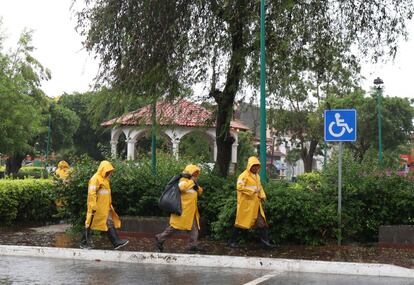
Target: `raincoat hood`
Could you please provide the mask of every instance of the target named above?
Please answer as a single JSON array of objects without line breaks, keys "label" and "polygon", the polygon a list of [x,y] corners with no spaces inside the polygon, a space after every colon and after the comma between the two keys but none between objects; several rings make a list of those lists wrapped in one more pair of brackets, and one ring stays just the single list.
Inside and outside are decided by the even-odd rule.
[{"label": "raincoat hood", "polygon": [[58,169],[68,169],[70,167],[68,163],[65,161],[63,160],[59,162],[58,165]]},{"label": "raincoat hood", "polygon": [[200,168],[198,166],[194,165],[190,164],[192,165],[187,165],[184,170],[183,173],[187,173],[191,175],[193,175],[196,171],[200,172]]},{"label": "raincoat hood", "polygon": [[105,177],[107,173],[113,170],[114,170],[114,168],[110,162],[105,160],[101,162],[96,173],[102,177]]},{"label": "raincoat hood", "polygon": [[260,162],[257,157],[253,156],[252,156],[250,157],[249,157],[247,166],[246,170],[250,171],[250,170],[253,165],[260,165]]}]

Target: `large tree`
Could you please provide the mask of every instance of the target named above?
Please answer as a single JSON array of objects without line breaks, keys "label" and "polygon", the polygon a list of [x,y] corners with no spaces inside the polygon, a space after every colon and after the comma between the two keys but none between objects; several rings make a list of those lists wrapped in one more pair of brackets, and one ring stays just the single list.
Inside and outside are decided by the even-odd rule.
[{"label": "large tree", "polygon": [[[108,145],[110,138],[110,134],[106,133],[101,129],[99,127],[99,119],[107,119],[108,114],[107,109],[109,108],[102,108],[99,113],[95,106],[94,102],[100,96],[95,92],[89,92],[85,93],[64,94],[59,99],[59,105],[75,113],[78,118],[80,119],[79,126],[73,134],[74,148],[74,154],[79,155],[86,154],[96,159],[100,160],[104,159],[101,148],[99,150],[99,144]],[[100,117],[97,113],[101,114]],[[100,118],[96,118],[96,115]]]},{"label": "large tree", "polygon": [[75,112],[63,106],[54,100],[52,99],[48,99],[49,109],[49,114],[45,114],[46,120],[44,120],[44,127],[45,131],[40,134],[35,140],[36,148],[42,150],[46,150],[48,141],[48,130],[47,132],[49,118],[47,118],[50,114],[50,125],[51,129],[50,136],[50,142],[49,151],[57,153],[60,156],[64,156],[72,150],[74,146],[74,142],[73,138],[79,127],[80,119]]},{"label": "large tree", "polygon": [[21,166],[21,162],[27,152],[31,152],[31,144],[36,136],[45,130],[43,126],[44,118],[41,113],[47,110],[47,99],[40,87],[42,80],[46,80],[50,78],[50,72],[41,65],[32,55],[34,48],[31,44],[31,31],[24,31],[21,36],[18,42],[17,48],[10,53],[0,53],[0,130],[0,152],[9,156],[6,171],[9,173],[16,173]]},{"label": "large tree", "polygon": [[[79,14],[79,27],[85,38],[85,46],[100,55],[102,66],[100,78],[114,86],[120,87],[130,96],[158,97],[167,95],[176,96],[187,87],[201,82],[207,86],[209,97],[217,103],[216,131],[218,152],[216,168],[221,175],[227,175],[233,140],[229,133],[235,99],[243,84],[257,87],[259,82],[258,69],[259,55],[260,1],[236,0],[179,0],[175,1],[155,0],[105,0],[97,1],[85,0],[87,5]],[[386,53],[395,55],[397,42],[401,35],[405,36],[405,20],[412,17],[413,5],[412,0],[295,0],[268,0],[266,10],[267,59],[269,76],[269,91],[277,97],[281,95],[279,76],[284,79],[289,71],[294,53],[300,53],[305,60],[314,58],[315,66],[308,66],[306,70],[314,70],[315,82],[324,81],[324,85],[329,89],[329,80],[324,68],[330,65],[330,56],[324,52],[331,49],[343,55],[353,43],[358,43],[364,53],[376,58]]]}]

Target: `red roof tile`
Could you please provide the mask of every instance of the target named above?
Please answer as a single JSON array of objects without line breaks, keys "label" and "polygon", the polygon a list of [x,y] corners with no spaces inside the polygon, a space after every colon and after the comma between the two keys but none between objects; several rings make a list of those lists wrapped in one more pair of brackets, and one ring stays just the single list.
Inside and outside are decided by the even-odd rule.
[{"label": "red roof tile", "polygon": [[[215,125],[213,114],[211,111],[197,104],[185,100],[181,100],[176,102],[165,101],[157,102],[156,110],[157,124],[164,126],[173,125],[177,126],[198,127],[214,127]],[[110,126],[115,124],[126,125],[151,125],[151,105],[148,105],[122,116],[102,123],[101,126]],[[248,130],[249,128],[240,121],[231,121],[231,129]]]}]

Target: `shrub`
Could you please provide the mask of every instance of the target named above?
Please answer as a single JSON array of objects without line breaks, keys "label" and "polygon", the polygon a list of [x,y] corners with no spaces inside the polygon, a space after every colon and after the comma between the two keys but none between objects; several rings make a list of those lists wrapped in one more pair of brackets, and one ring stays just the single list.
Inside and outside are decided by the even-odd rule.
[{"label": "shrub", "polygon": [[[199,209],[201,217],[204,223],[205,228],[204,230],[206,234],[211,234],[212,227],[215,222],[219,219],[219,215],[228,202],[228,199],[233,199],[235,202],[236,194],[236,181],[234,177],[223,178],[217,176],[212,173],[207,172],[200,176],[199,183],[203,188],[203,195],[199,199]],[[234,225],[234,218],[232,222]],[[234,213],[233,217],[236,215]]]},{"label": "shrub", "polygon": [[[408,178],[398,176],[388,170],[381,169],[377,160],[367,156],[361,163],[355,161],[350,152],[344,151],[343,162],[342,211],[342,228],[343,238],[347,240],[363,242],[377,240],[378,230],[380,225],[413,224],[414,206],[414,185]],[[332,203],[336,203],[337,199],[338,176],[337,159],[334,157],[322,177],[323,191],[326,199]]]},{"label": "shrub", "polygon": [[54,196],[54,186],[52,181],[40,179],[11,180],[5,179],[7,180],[0,180],[0,225],[9,225],[15,222],[21,223],[32,222],[43,222],[52,220],[53,216],[56,212],[53,196]]},{"label": "shrub", "polygon": [[[337,237],[338,232],[337,217],[337,176],[331,176],[327,174],[307,174],[299,178],[297,183],[289,183],[281,181],[272,182],[265,186],[268,200],[264,204],[267,221],[270,227],[270,235],[273,240],[280,243],[309,244],[313,245],[333,242]],[[414,224],[414,185],[409,179],[395,175],[369,174],[352,176],[357,173],[349,170],[344,179],[342,194],[342,237],[344,241],[372,242],[377,241],[379,226],[383,225],[400,224]],[[236,207],[236,200],[235,195],[221,201],[221,205],[216,221],[212,221],[213,237],[220,239],[227,239],[234,223]]]},{"label": "shrub", "polygon": [[[28,167],[23,167],[18,171],[20,172],[7,176],[7,178],[16,179],[22,179],[31,178],[42,179],[47,178],[49,177],[49,173],[43,168],[45,167],[34,167],[26,166]],[[5,167],[0,167],[0,178],[4,178],[6,176],[5,173]]]},{"label": "shrub", "polygon": [[[280,181],[276,181],[266,185],[267,201],[263,204],[265,211],[267,221],[269,225],[271,238],[279,243],[293,243],[318,244],[322,243],[327,239],[331,239],[333,235],[332,231],[327,229],[331,229],[335,221],[335,205],[323,205],[323,195],[305,189],[293,187],[288,182]],[[213,225],[213,237],[220,239],[224,239],[228,238],[234,223],[237,202],[235,195],[227,199],[218,216],[218,220]]]}]

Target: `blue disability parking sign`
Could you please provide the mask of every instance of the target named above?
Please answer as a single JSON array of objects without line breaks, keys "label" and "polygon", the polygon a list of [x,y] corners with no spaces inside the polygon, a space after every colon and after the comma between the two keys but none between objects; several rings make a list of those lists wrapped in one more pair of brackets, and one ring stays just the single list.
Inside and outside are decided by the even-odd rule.
[{"label": "blue disability parking sign", "polygon": [[337,110],[325,110],[324,115],[324,131],[325,141],[330,142],[335,142],[356,141],[357,135],[357,113],[355,109],[339,109]]}]

